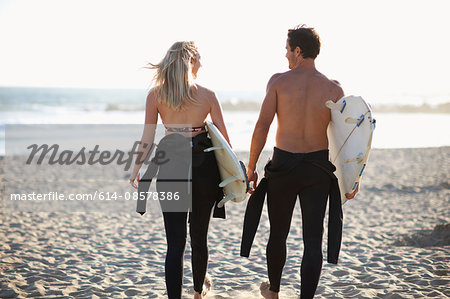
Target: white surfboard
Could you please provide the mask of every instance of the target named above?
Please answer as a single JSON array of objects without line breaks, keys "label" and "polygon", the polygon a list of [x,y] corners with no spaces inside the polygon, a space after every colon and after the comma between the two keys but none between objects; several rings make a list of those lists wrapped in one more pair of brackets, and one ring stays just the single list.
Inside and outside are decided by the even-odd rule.
[{"label": "white surfboard", "polygon": [[219,208],[229,201],[240,202],[245,200],[248,188],[248,181],[246,177],[245,168],[243,164],[239,161],[227,142],[215,125],[211,122],[207,120],[206,124],[207,130],[212,142],[213,147],[203,150],[206,152],[214,151],[222,181],[218,186],[223,187],[223,189],[225,196],[218,204]]},{"label": "white surfboard", "polygon": [[356,188],[360,182],[369,157],[373,133],[375,126],[375,121],[372,116],[371,108],[360,96],[345,96],[335,103],[331,101],[326,102],[327,107],[331,109],[331,121],[328,127],[328,136],[329,142],[330,160],[336,167],[336,175],[339,181],[339,185],[341,192],[342,205],[347,201],[344,193],[352,193]]}]

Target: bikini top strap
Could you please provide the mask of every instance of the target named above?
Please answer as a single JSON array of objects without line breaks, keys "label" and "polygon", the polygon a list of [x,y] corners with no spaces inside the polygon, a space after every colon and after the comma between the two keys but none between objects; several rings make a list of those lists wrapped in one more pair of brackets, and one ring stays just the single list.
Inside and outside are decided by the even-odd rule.
[{"label": "bikini top strap", "polygon": [[185,132],[183,133],[199,132],[205,130],[205,125],[197,127],[185,127],[179,128],[165,127],[167,131],[172,132]]}]

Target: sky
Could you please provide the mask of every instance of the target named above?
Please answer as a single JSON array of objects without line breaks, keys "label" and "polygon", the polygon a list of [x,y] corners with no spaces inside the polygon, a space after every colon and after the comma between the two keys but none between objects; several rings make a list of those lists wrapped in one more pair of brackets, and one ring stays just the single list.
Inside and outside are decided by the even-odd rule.
[{"label": "sky", "polygon": [[321,52],[316,61],[317,68],[330,78],[338,80],[348,94],[432,96],[450,101],[450,43],[448,36],[450,29],[447,6],[448,1],[405,1],[399,0],[359,1],[234,1],[179,1],[29,0],[0,0],[0,86],[26,86],[120,88],[149,88],[153,72],[143,68],[148,62],[159,62],[169,47],[177,40],[193,40],[198,45],[203,65],[198,77],[200,83],[214,90],[263,91],[271,74],[288,70],[285,49],[287,29],[303,23],[315,27],[321,38],[322,45]]}]

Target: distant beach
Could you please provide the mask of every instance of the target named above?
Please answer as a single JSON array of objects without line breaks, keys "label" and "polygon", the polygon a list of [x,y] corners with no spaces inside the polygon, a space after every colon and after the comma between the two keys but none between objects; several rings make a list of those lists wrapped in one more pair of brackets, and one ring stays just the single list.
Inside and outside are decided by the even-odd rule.
[{"label": "distant beach", "polygon": [[[90,89],[68,88],[34,88],[0,87],[0,155],[5,155],[5,124],[143,124],[144,119],[146,91],[135,89]],[[413,98],[406,96],[393,98],[391,103],[386,99],[382,99],[375,104],[370,102],[371,96],[365,96],[373,108],[377,126],[373,141],[373,148],[414,148],[450,146],[450,134],[442,134],[442,129],[450,127],[449,103],[445,102],[445,97],[430,97],[429,102],[424,103],[422,98]],[[248,151],[254,126],[258,117],[260,104],[265,96],[262,92],[225,91],[216,93],[223,104],[224,116],[234,150]],[[276,123],[275,118],[264,149],[269,150],[273,149]]]},{"label": "distant beach", "polygon": [[[0,87],[0,111],[6,112],[11,111],[48,111],[52,109],[61,109],[62,113],[64,108],[68,111],[103,112],[120,111],[124,112],[141,111],[145,110],[145,102],[147,91],[143,89],[116,89],[72,88],[20,87]],[[445,114],[450,113],[450,95],[444,96],[428,96],[413,97],[408,95],[382,96],[378,97],[374,95],[362,95],[372,106],[373,111],[377,113],[436,113]],[[237,111],[259,111],[260,107],[265,95],[263,91],[231,91],[216,91],[217,96],[221,102],[224,110]]]}]

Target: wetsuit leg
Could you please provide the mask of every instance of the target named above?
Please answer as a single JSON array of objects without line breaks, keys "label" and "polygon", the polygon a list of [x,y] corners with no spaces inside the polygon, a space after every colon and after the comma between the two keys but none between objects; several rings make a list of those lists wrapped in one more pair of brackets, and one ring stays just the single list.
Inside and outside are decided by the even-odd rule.
[{"label": "wetsuit leg", "polygon": [[167,292],[170,299],[176,299],[181,298],[183,278],[183,260],[186,241],[187,227],[186,220],[187,222],[187,212],[163,212],[164,221],[167,243],[167,251],[165,263],[165,276]]},{"label": "wetsuit leg", "polygon": [[[270,291],[279,292],[280,280],[286,257],[286,241],[290,228],[292,215],[297,196],[299,194],[302,213],[304,252],[301,270],[301,298],[312,298],[317,287],[323,260],[321,242],[322,244],[323,223],[330,185],[330,178],[324,171],[310,163],[307,159],[316,160],[328,160],[328,151],[321,151],[303,154],[293,154],[275,148],[271,168],[280,170],[288,168],[290,163],[299,163],[288,174],[268,179],[267,192],[268,210],[271,229],[267,251],[267,258],[270,286]],[[306,161],[297,161],[304,158]]]},{"label": "wetsuit leg", "polygon": [[282,273],[286,258],[286,240],[288,236],[291,224],[291,220],[297,197],[298,185],[292,177],[280,177],[268,180],[267,197],[268,212],[270,224],[270,235],[266,250],[268,270],[268,274],[270,283],[270,290],[274,292],[279,292]]},{"label": "wetsuit leg", "polygon": [[330,179],[323,171],[312,165],[305,165],[303,184],[304,188],[302,188],[299,194],[302,213],[303,238],[304,246],[304,252],[301,267],[301,298],[313,298],[319,281],[323,261],[322,248],[323,225],[327,202]]},{"label": "wetsuit leg", "polygon": [[[192,266],[194,285],[194,291],[201,293],[207,269],[208,259],[207,234],[212,210],[217,199],[221,194],[221,190],[218,186],[220,182],[220,177],[216,161],[214,156],[211,152],[211,155],[207,154],[203,155],[201,164],[195,167],[196,161],[193,161],[192,178],[193,176],[192,187],[193,192],[192,201],[192,211],[190,217],[190,232],[192,252]],[[197,159],[194,155],[193,160]]]}]

